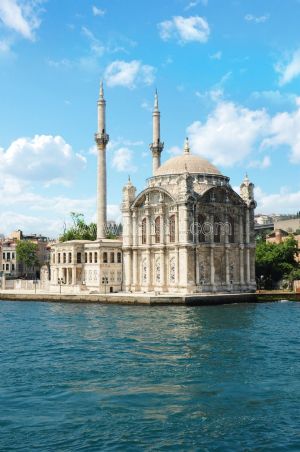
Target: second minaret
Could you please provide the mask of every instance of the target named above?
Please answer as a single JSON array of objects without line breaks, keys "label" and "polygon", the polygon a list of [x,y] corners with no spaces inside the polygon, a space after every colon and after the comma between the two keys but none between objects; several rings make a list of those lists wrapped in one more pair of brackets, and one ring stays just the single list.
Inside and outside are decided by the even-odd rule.
[{"label": "second minaret", "polygon": [[95,135],[95,139],[98,151],[97,187],[97,239],[101,239],[106,237],[107,215],[107,199],[106,154],[106,147],[109,141],[109,136],[106,132],[106,122],[105,115],[106,103],[104,97],[103,84],[101,81],[98,105],[98,131]]},{"label": "second minaret", "polygon": [[156,170],[160,167],[161,161],[161,153],[163,149],[164,145],[164,143],[160,141],[160,113],[158,105],[158,97],[157,90],[155,94],[153,117],[153,141],[150,145],[150,149],[152,152],[152,162],[153,175],[155,175]]}]

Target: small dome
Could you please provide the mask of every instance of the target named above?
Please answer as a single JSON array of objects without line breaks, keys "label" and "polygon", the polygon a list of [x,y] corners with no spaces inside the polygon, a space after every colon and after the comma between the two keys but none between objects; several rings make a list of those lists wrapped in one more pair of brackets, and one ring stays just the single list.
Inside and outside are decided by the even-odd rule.
[{"label": "small dome", "polygon": [[201,157],[187,153],[173,158],[168,160],[159,167],[153,176],[170,175],[174,175],[181,174],[187,172],[193,174],[221,175],[220,171],[213,165],[208,161]]}]

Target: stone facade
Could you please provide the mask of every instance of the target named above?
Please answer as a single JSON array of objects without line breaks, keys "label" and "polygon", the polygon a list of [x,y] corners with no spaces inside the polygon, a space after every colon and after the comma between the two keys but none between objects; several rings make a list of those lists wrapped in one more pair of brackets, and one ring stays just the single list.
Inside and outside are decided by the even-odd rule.
[{"label": "stone facade", "polygon": [[[153,156],[153,176],[147,180],[147,188],[136,196],[136,190],[129,179],[123,190],[123,247],[124,269],[124,287],[126,291],[137,292],[178,293],[252,292],[256,290],[255,275],[255,256],[254,211],[256,204],[254,200],[253,185],[246,176],[240,188],[240,196],[231,188],[228,177],[222,175],[217,168],[204,159],[190,153],[188,139],[182,156],[172,158],[159,167],[155,145],[150,146]],[[159,128],[155,123],[160,118],[157,114],[153,116],[154,126],[153,142],[160,143]],[[155,102],[155,111],[159,110],[156,97]]]},{"label": "stone facade", "polygon": [[56,244],[52,247],[51,260],[51,286],[65,285],[78,291],[83,290],[95,291],[100,293],[111,292],[117,292],[122,290],[122,242],[118,240],[103,239],[100,241],[95,241],[75,240]]}]

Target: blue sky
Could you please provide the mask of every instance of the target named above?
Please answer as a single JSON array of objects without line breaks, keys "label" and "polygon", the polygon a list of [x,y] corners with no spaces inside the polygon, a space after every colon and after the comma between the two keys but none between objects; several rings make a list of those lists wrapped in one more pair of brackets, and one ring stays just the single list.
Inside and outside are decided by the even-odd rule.
[{"label": "blue sky", "polygon": [[193,152],[209,159],[225,174],[230,176],[233,187],[238,187],[246,171],[255,185],[259,213],[293,213],[300,208],[300,59],[299,31],[300,0],[227,0],[148,0],[0,0],[0,234],[19,228],[27,232],[39,232],[54,237],[60,233],[70,211],[84,212],[88,221],[95,217],[96,159],[93,139],[97,121],[96,105],[100,79],[104,79],[107,104],[107,128],[111,139],[108,151],[108,210],[110,218],[118,219],[122,187],[129,175],[139,191],[144,187],[146,178],[151,175],[151,113],[155,88],[159,91],[162,139],[166,142],[162,160],[167,159],[181,152],[185,136],[189,136]]}]

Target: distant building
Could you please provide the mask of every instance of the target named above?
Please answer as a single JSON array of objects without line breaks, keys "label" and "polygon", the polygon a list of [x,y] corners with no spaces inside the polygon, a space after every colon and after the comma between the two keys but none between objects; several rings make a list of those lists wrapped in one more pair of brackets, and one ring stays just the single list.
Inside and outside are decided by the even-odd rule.
[{"label": "distant building", "polygon": [[292,218],[294,219],[281,220],[283,219],[275,220],[274,229],[274,230],[279,229],[281,229],[290,233],[294,233],[300,231],[300,218]]},{"label": "distant building", "polygon": [[264,225],[273,223],[273,217],[269,215],[256,215],[255,218],[255,223],[259,225]]},{"label": "distant building", "polygon": [[[39,271],[40,267],[48,263],[49,265],[51,244],[48,238],[44,236],[35,234],[28,235],[24,235],[21,230],[16,230],[9,234],[8,237],[1,240],[1,249],[0,272],[4,275],[17,278],[18,277],[25,276],[33,278],[39,276]],[[22,263],[17,260],[16,246],[19,241],[29,241],[37,245],[37,253],[38,265],[32,269],[26,269]]]}]

